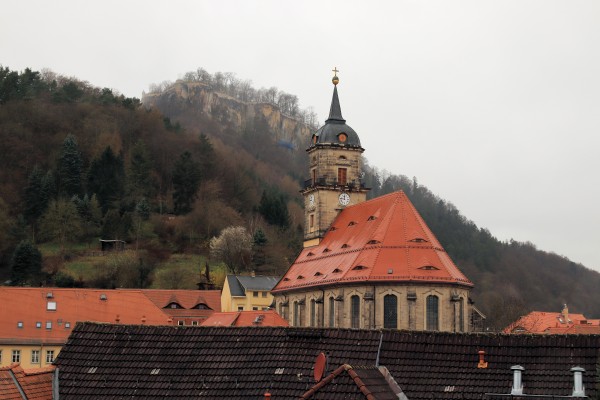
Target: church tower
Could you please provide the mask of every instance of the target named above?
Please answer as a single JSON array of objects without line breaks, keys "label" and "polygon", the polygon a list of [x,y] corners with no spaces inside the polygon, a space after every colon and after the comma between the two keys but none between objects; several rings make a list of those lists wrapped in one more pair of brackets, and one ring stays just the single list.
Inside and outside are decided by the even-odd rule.
[{"label": "church tower", "polygon": [[368,190],[361,181],[362,174],[361,165],[361,155],[364,151],[357,134],[343,119],[337,90],[339,79],[337,75],[338,69],[333,69],[334,75],[332,81],[334,88],[329,117],[323,126],[316,131],[312,136],[310,145],[308,149],[310,178],[306,181],[302,192],[305,204],[305,219],[304,248],[318,245],[333,221],[341,210],[347,206],[356,204],[365,201]]}]

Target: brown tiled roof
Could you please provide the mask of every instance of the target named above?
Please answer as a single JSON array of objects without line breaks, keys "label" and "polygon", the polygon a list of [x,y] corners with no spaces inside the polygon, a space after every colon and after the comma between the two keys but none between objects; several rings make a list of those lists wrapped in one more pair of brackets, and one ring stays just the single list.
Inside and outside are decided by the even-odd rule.
[{"label": "brown tiled roof", "polygon": [[[156,305],[166,313],[174,318],[206,318],[214,312],[221,312],[221,295],[219,290],[175,290],[153,289],[145,289],[141,292]],[[172,309],[167,306],[174,302],[184,308]],[[195,309],[200,304],[206,305],[209,309]]]},{"label": "brown tiled roof", "polygon": [[[78,325],[55,362],[59,366],[61,400],[88,398],[126,398],[156,400],[168,397],[183,399],[211,398],[236,399],[261,398],[268,390],[274,399],[297,399],[315,384],[312,371],[316,355],[327,352],[329,365],[377,365],[386,366],[409,400],[442,399],[481,399],[485,393],[510,393],[512,378],[511,365],[524,366],[523,379],[526,394],[568,396],[572,393],[573,379],[569,369],[578,366],[585,368],[584,381],[587,395],[592,398],[600,394],[598,377],[600,340],[599,335],[526,335],[476,334],[305,328],[237,328],[153,326],[131,326],[86,323]],[[480,350],[485,351],[486,368],[477,368]],[[343,390],[349,393],[356,390],[355,383],[339,381],[339,385],[354,385]]]},{"label": "brown tiled roof", "polygon": [[[387,400],[399,400],[398,394],[402,392],[394,391],[380,370],[376,366],[364,367],[363,366],[355,367],[345,364],[335,370],[328,376],[316,384],[300,397],[300,399],[311,399],[316,400],[321,399],[325,400],[348,399]],[[355,389],[351,392],[345,392],[349,389]]]},{"label": "brown tiled roof", "polygon": [[21,390],[27,400],[52,400],[52,389],[53,377],[56,367],[52,366],[28,370],[24,370],[18,363],[7,367],[0,367],[0,399],[7,400],[22,400]]},{"label": "brown tiled roof", "polygon": [[275,293],[280,291],[348,282],[442,282],[469,286],[473,285],[452,261],[405,194],[399,191],[348,207],[342,210],[319,245],[305,248],[272,291]]}]

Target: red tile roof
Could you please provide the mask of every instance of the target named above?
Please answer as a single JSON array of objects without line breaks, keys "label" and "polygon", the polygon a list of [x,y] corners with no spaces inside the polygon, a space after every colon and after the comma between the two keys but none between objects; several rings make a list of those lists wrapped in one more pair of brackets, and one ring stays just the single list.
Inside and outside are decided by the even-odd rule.
[{"label": "red tile roof", "polygon": [[594,320],[588,319],[582,314],[577,314],[567,313],[566,315],[560,312],[546,312],[534,311],[518,319],[503,330],[504,333],[539,333],[556,334],[569,333],[578,334],[583,333],[592,334],[596,334],[600,333],[600,320]]},{"label": "red tile roof", "polygon": [[442,282],[473,286],[469,279],[458,269],[414,207],[404,192],[399,191],[348,207],[342,210],[319,245],[304,249],[282,279],[272,291],[277,292],[286,290],[334,283],[363,281],[376,282],[398,281],[423,282]]},{"label": "red tile roof", "polygon": [[54,366],[29,370],[25,370],[17,363],[7,367],[0,367],[0,398],[7,400],[17,399],[22,400],[20,390],[22,390],[27,400],[52,400],[52,391],[53,375],[56,367]]},{"label": "red tile roof", "polygon": [[249,311],[227,312],[214,313],[206,320],[202,324],[202,326],[234,326],[239,327],[252,326],[275,327],[282,327],[289,326],[289,323],[273,310],[267,310],[265,311]]},{"label": "red tile roof", "polygon": [[[141,292],[152,301],[155,305],[174,318],[194,318],[205,319],[214,312],[220,312],[221,308],[221,294],[220,290],[169,290],[145,289]],[[169,308],[170,303],[175,303],[183,308]],[[205,305],[210,309],[196,309],[197,305]]]},{"label": "red tile roof", "polygon": [[[0,338],[1,343],[13,343],[28,344],[32,343],[63,344],[78,321],[88,321],[133,324],[164,325],[168,324],[169,316],[156,306],[139,290],[112,290],[57,288],[26,288],[0,287]],[[55,310],[47,310],[50,302],[56,303]],[[51,328],[47,328],[47,323],[51,323]],[[101,300],[104,295],[107,300]],[[47,297],[50,292],[52,297]]]}]

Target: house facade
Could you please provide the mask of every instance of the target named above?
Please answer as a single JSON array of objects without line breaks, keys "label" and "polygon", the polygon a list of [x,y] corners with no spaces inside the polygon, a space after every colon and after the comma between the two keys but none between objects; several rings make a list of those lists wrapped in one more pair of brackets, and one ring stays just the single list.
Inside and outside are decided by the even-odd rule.
[{"label": "house facade", "polygon": [[333,76],[334,89],[329,118],[313,136],[308,150],[310,179],[306,181],[302,192],[305,202],[305,218],[304,249],[272,291],[277,311],[294,326],[331,327],[374,329],[379,328],[465,332],[470,330],[472,307],[469,295],[473,285],[453,262],[405,194],[401,191],[366,201],[368,190],[361,181],[361,155],[363,151],[358,134],[343,119],[337,90],[338,78]]},{"label": "house facade", "polygon": [[273,296],[270,292],[280,278],[272,276],[258,276],[253,274],[248,276],[228,275],[226,277],[221,294],[221,309],[223,312],[267,310],[273,302]]}]

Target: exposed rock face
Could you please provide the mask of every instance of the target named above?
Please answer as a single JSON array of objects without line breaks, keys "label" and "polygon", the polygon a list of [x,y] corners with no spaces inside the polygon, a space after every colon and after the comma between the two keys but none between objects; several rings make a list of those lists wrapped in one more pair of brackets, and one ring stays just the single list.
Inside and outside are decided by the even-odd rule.
[{"label": "exposed rock face", "polygon": [[302,149],[309,143],[311,132],[310,128],[302,122],[294,118],[281,113],[276,105],[268,103],[245,103],[224,93],[216,92],[207,84],[199,82],[186,82],[179,80],[163,93],[150,93],[144,95],[142,101],[146,107],[155,107],[170,118],[176,118],[185,114],[199,115],[228,124],[241,133],[248,127],[259,123],[267,126],[274,136],[274,139],[284,141]]}]

